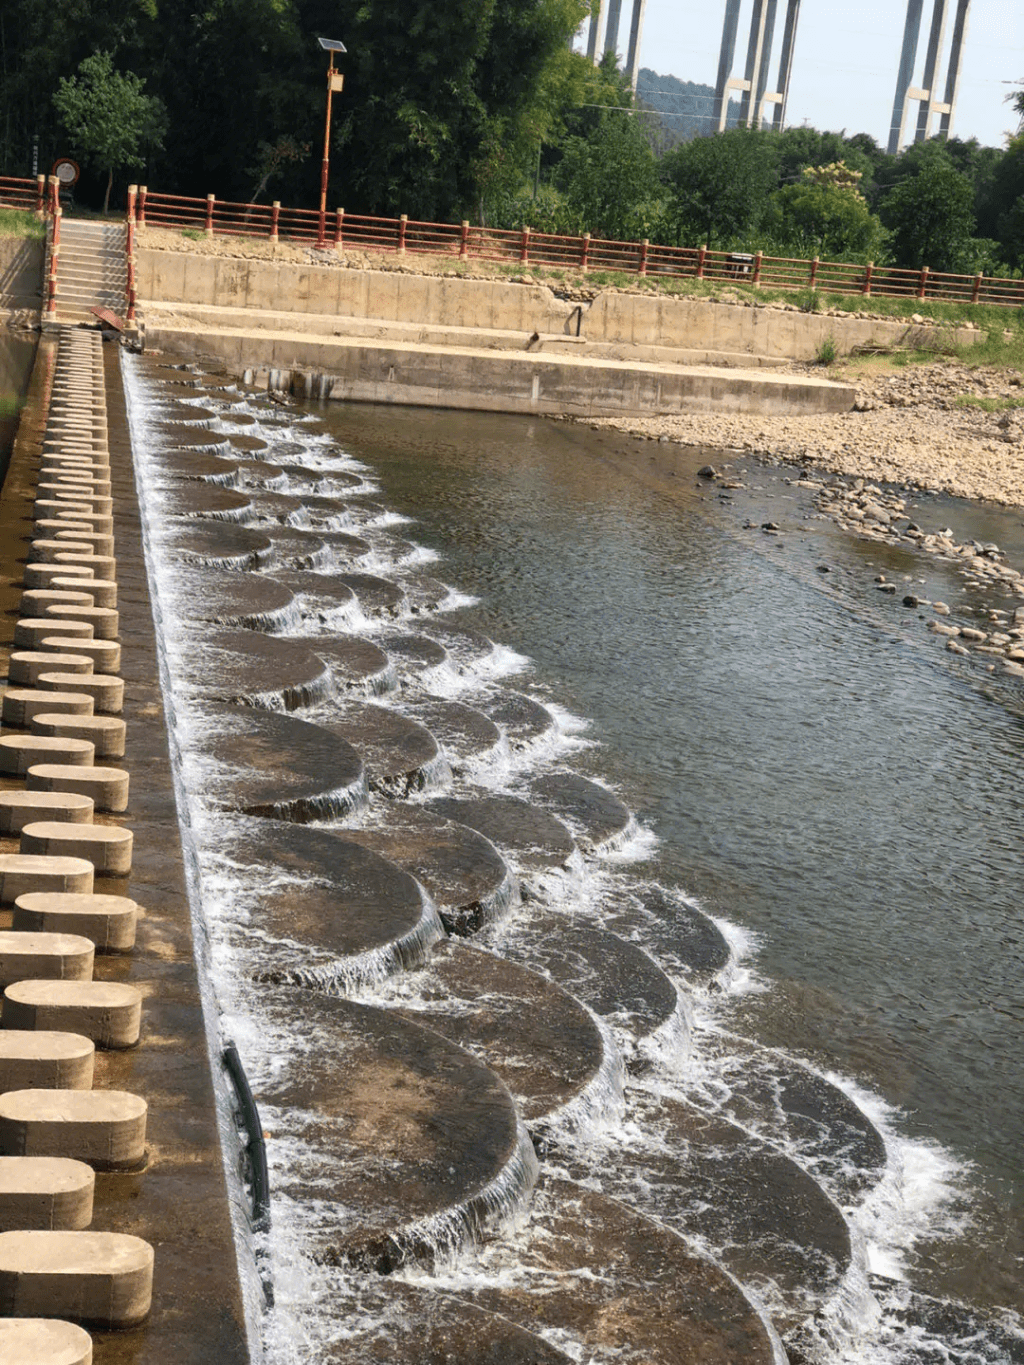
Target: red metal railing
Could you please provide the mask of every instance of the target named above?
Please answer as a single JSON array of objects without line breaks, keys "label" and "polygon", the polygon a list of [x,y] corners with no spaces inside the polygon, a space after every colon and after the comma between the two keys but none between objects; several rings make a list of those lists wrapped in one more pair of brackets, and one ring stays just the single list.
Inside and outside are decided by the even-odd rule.
[{"label": "red metal railing", "polygon": [[40,175],[32,178],[0,177],[0,207],[32,211],[42,214],[44,210],[46,187],[46,176]]},{"label": "red metal railing", "polygon": [[[351,214],[340,208],[328,214],[326,237],[328,249],[445,256],[545,267],[740,284],[786,291],[815,290],[834,295],[888,297],[1015,306],[1024,304],[1023,280],[839,262],[800,259],[682,247],[536,232],[528,227],[513,231],[458,224],[443,224]],[[221,200],[150,193],[141,186],[133,204],[136,223],[218,235],[284,240],[315,245],[318,238],[318,210],[282,208],[280,204],[250,205]]]}]

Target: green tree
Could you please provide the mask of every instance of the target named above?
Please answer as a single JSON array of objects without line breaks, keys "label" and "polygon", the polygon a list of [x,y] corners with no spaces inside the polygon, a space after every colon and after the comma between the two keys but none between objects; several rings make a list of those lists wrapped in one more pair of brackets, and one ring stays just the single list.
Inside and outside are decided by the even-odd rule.
[{"label": "green tree", "polygon": [[904,180],[888,192],[881,204],[880,217],[890,231],[893,253],[898,264],[918,268],[926,265],[938,271],[968,271],[974,267],[976,254],[973,239],[975,224],[973,189],[969,180],[942,157],[932,157],[917,174]]},{"label": "green tree", "polygon": [[131,72],[119,73],[114,68],[111,53],[101,52],[81,60],[76,76],[61,79],[53,96],[53,103],[79,155],[99,169],[108,171],[103,211],[107,212],[115,170],[144,165],[142,147],[159,145],[163,130],[164,112],[161,101],[143,93],[144,81]]},{"label": "green tree", "polygon": [[598,236],[629,242],[657,236],[662,222],[662,191],[657,165],[644,124],[644,115],[610,108],[601,115],[600,122],[587,138],[577,137],[569,140],[555,178],[564,197],[566,230],[575,233],[588,231]]},{"label": "green tree", "polygon": [[771,218],[774,234],[795,252],[833,259],[873,259],[884,240],[883,224],[871,213],[859,187],[862,172],[851,170],[842,160],[826,166],[805,168],[801,182],[781,187],[773,197]]},{"label": "green tree", "polygon": [[756,230],[765,216],[769,195],[778,185],[779,169],[778,137],[774,134],[741,127],[679,145],[663,158],[661,169],[671,197],[670,213],[675,223],[677,240],[693,244],[722,244]]}]

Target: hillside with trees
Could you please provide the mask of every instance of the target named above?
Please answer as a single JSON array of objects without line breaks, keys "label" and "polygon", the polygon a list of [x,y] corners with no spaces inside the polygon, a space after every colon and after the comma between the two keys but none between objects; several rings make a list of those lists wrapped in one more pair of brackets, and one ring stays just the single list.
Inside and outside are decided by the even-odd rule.
[{"label": "hillside with trees", "polygon": [[[42,171],[66,154],[84,165],[77,198],[88,207],[121,206],[128,178],[179,194],[312,207],[318,198],[326,64],[317,35],[343,39],[345,88],[335,99],[329,203],[353,212],[489,225],[679,244],[958,271],[1016,274],[1024,267],[1024,130],[1002,148],[981,147],[975,140],[931,140],[892,158],[871,137],[796,127],[780,133],[735,127],[707,136],[711,89],[644,69],[637,99],[611,57],[595,67],[569,46],[590,8],[587,0],[344,0],[67,0],[9,0],[0,10],[0,174],[27,175],[36,143]],[[1024,89],[1011,96],[1018,117],[1024,116]]]}]

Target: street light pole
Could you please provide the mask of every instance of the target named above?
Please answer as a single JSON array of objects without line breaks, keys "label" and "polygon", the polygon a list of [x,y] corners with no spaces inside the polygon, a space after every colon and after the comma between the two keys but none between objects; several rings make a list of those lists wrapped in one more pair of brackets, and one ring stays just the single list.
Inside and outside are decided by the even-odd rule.
[{"label": "street light pole", "polygon": [[332,94],[336,91],[340,92],[343,87],[343,75],[334,69],[334,52],[346,53],[346,48],[340,40],[322,38],[317,39],[321,47],[329,52],[329,63],[327,71],[327,87],[324,146],[321,170],[321,187],[318,226],[317,247],[323,249],[326,245],[326,211],[328,184]]}]

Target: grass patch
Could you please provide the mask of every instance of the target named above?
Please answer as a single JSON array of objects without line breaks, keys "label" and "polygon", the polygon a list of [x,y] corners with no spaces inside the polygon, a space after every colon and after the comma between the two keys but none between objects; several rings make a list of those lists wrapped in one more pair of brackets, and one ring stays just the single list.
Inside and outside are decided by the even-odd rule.
[{"label": "grass patch", "polygon": [[196,228],[187,228],[181,230],[181,236],[189,240],[198,241],[206,239],[206,234],[205,230]]},{"label": "grass patch", "polygon": [[24,404],[24,400],[16,395],[0,394],[0,421],[8,421],[18,416]]},{"label": "grass patch", "polygon": [[32,211],[7,208],[0,208],[0,237],[17,237],[33,239],[42,239],[45,235],[45,226]]},{"label": "grass patch", "polygon": [[835,336],[830,333],[819,345],[815,353],[815,363],[822,366],[831,366],[836,362],[838,351]]}]

